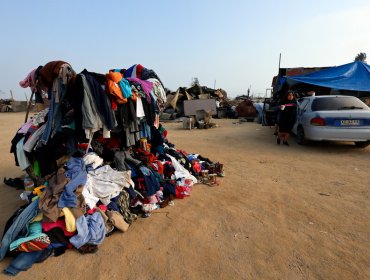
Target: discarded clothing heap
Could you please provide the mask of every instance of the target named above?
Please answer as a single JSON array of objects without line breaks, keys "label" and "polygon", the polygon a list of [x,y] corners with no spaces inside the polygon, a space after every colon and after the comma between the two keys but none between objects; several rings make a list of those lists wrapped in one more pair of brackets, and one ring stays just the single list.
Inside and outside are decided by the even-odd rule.
[{"label": "discarded clothing heap", "polygon": [[[154,71],[145,68],[139,64],[126,69],[114,69],[104,75],[84,70],[77,75],[68,63],[61,61],[53,61],[38,69],[39,78],[35,80],[35,71],[31,72],[29,77],[22,81],[23,86],[27,84],[34,90],[48,93],[51,106],[36,114],[19,129],[11,142],[11,152],[14,153],[16,165],[27,172],[27,190],[20,196],[29,203],[20,207],[8,221],[5,227],[0,250],[0,261],[7,255],[15,257],[4,273],[14,275],[31,267],[33,263],[43,261],[50,256],[59,256],[68,249],[75,248],[81,253],[95,253],[98,249],[98,245],[115,230],[125,232],[138,217],[148,217],[157,209],[173,204],[173,198],[183,198],[189,196],[194,185],[199,181],[212,184],[211,175],[223,176],[223,166],[199,155],[187,153],[178,149],[167,140],[167,131],[159,122],[158,114],[166,101],[162,83]],[[13,184],[14,180],[7,179],[6,183]]]}]

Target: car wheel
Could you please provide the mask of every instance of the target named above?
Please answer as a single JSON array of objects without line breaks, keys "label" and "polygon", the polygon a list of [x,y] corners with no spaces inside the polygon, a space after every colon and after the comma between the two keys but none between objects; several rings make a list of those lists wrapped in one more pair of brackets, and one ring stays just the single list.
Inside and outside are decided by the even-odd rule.
[{"label": "car wheel", "polygon": [[297,143],[301,145],[307,144],[307,139],[305,137],[304,130],[302,126],[298,126],[297,128],[297,132],[296,139]]},{"label": "car wheel", "polygon": [[364,148],[370,145],[370,141],[365,141],[367,142],[355,142],[355,146],[360,148]]}]

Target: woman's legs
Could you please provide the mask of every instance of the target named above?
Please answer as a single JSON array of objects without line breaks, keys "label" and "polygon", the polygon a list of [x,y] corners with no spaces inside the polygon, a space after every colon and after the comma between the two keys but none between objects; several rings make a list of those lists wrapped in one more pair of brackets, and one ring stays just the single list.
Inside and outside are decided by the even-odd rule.
[{"label": "woman's legs", "polygon": [[283,133],[278,132],[277,137],[277,141],[276,139],[278,145],[279,143],[280,145],[281,139],[284,139]]},{"label": "woman's legs", "polygon": [[283,144],[288,145],[289,145],[288,142],[288,138],[289,140],[290,133],[284,133],[283,140]]}]

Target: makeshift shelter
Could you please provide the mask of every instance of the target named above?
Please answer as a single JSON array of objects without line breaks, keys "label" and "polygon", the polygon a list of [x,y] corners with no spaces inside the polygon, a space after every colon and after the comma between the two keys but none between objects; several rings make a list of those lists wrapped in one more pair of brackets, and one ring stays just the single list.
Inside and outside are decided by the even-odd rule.
[{"label": "makeshift shelter", "polygon": [[[50,256],[63,254],[67,249],[75,248],[81,253],[95,253],[102,242],[115,230],[125,232],[138,217],[149,217],[154,210],[173,204],[173,198],[183,198],[189,196],[195,183],[200,182],[216,184],[214,177],[223,174],[223,165],[212,161],[198,154],[189,154],[176,148],[167,138],[167,131],[159,122],[158,114],[164,107],[166,100],[163,84],[154,71],[137,64],[127,68],[110,70],[105,75],[84,70],[77,75],[69,63],[62,61],[52,61],[34,70],[19,84],[25,87],[31,87],[37,102],[43,102],[42,95],[47,92],[51,106],[34,115],[19,128],[12,140],[11,151],[14,155],[16,165],[28,173],[23,182],[25,190],[21,197],[28,203],[16,211],[6,224],[0,250],[0,261],[8,254],[16,257],[5,270],[6,274],[14,275],[31,267],[33,263],[43,261]],[[6,185],[19,187],[19,179],[3,178]],[[202,176],[204,170],[208,175],[213,175],[212,180],[207,176]]]},{"label": "makeshift shelter", "polygon": [[324,87],[340,90],[370,92],[370,66],[362,61],[357,61],[350,63],[339,66],[333,67],[326,69],[303,75],[287,76],[287,82],[290,87],[294,87],[300,83]]},{"label": "makeshift shelter", "polygon": [[333,67],[305,75],[292,76],[286,77],[288,86],[293,89],[299,92],[306,92],[313,89],[317,95],[324,94],[339,94],[356,96],[357,97],[368,103],[370,98],[370,66],[362,61],[357,61],[339,66]]},{"label": "makeshift shelter", "polygon": [[265,120],[264,125],[274,125],[275,119],[275,108],[280,98],[290,89],[296,92],[297,96],[303,96],[310,91],[315,91],[316,95],[328,95],[333,94],[350,95],[355,96],[363,100],[366,104],[370,104],[370,66],[364,62],[360,61],[357,61],[346,64],[332,67],[298,68],[280,68],[278,76],[274,77],[273,82],[273,96],[272,100],[266,100],[264,108]]}]

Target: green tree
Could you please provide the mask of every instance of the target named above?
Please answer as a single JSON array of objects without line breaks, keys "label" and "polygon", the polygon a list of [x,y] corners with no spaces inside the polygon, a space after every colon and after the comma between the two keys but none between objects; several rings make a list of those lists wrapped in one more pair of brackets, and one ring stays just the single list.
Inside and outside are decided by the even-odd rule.
[{"label": "green tree", "polygon": [[359,61],[366,62],[367,55],[365,55],[367,54],[362,52],[358,54],[357,54],[354,61]]}]

